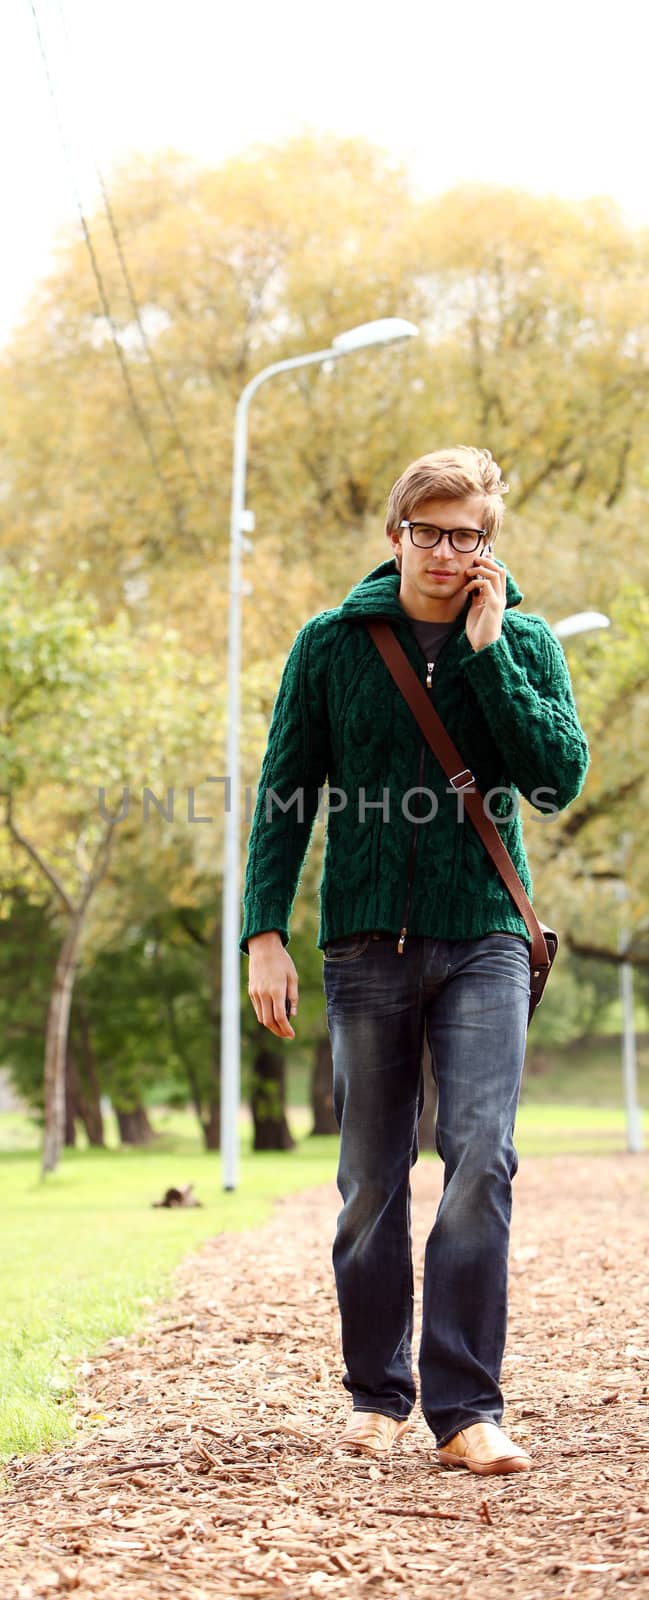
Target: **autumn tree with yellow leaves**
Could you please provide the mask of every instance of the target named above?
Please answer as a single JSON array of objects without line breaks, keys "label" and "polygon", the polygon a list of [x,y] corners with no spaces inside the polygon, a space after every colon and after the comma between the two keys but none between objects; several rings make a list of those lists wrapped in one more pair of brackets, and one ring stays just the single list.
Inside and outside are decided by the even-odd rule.
[{"label": "autumn tree with yellow leaves", "polygon": [[[646,805],[648,540],[649,486],[644,448],[649,408],[649,236],[628,227],[606,199],[572,203],[484,185],[464,185],[436,199],[414,194],[406,173],[365,141],[304,137],[279,147],[255,149],[210,170],[171,153],[115,173],[109,188],[131,285],[126,284],[108,220],[100,208],[88,221],[111,315],[107,319],[81,234],[72,229],[0,363],[3,493],[0,505],[0,559],[11,569],[28,551],[36,584],[69,580],[94,599],[103,626],[124,612],[135,641],[154,626],[172,626],[189,655],[211,656],[221,694],[225,678],[229,501],[234,407],[245,382],[270,360],[328,346],[334,334],[363,321],[399,313],[419,324],[420,337],[404,346],[361,352],[330,369],[312,368],[274,380],[255,399],[251,415],[247,498],[257,522],[244,573],[244,783],[255,784],[283,656],[305,617],[339,601],[351,583],[388,554],[381,528],[388,489],[409,458],[448,442],[487,445],[510,483],[506,523],[497,549],[525,591],[524,605],[550,619],[591,606],[611,616],[609,633],[569,644],[570,669],[594,756],[586,790],[563,819],[527,830],[540,912],[559,922],[567,943],[617,958],[619,851],[622,836],[635,840],[628,874],[633,959],[648,962],[649,862],[641,819]],[[219,899],[220,833],[202,844],[201,880],[192,891]],[[222,769],[222,721],[215,742],[213,771]],[[299,914],[312,938],[313,911]]]}]

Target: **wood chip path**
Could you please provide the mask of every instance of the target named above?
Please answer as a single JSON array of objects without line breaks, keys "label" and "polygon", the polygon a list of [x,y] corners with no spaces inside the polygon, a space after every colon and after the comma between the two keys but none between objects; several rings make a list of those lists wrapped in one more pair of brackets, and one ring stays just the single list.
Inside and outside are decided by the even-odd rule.
[{"label": "wood chip path", "polygon": [[[563,1600],[649,1594],[649,1286],[646,1269],[649,1157],[523,1160],[515,1185],[509,1336],[503,1380],[507,1401],[505,1424],[534,1453],[535,1469],[530,1475],[487,1479],[439,1470],[432,1437],[421,1418],[386,1463],[336,1454],[332,1446],[346,1416],[330,1250],[338,1202],[334,1186],[287,1199],[255,1233],[217,1237],[185,1260],[175,1277],[175,1298],[155,1308],[139,1336],[113,1340],[79,1375],[79,1430],[73,1445],[10,1463],[8,1492],[0,1498],[0,1600],[44,1600],[63,1595],[114,1600],[271,1600],[454,1596],[475,1600]],[[417,1262],[440,1191],[439,1164],[421,1161],[413,1176]]]}]

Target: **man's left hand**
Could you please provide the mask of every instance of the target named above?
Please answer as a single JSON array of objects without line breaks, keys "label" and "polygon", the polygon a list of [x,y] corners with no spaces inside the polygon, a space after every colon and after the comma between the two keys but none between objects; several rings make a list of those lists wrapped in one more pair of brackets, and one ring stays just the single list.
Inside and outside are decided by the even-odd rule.
[{"label": "man's left hand", "polygon": [[467,573],[467,590],[472,596],[466,623],[466,636],[476,652],[490,643],[496,642],[501,635],[502,621],[506,603],[506,571],[489,554],[477,554]]}]

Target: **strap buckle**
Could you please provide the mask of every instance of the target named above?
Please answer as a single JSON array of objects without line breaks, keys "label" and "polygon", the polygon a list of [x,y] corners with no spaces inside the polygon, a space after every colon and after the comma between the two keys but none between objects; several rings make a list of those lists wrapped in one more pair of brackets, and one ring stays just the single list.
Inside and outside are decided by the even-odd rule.
[{"label": "strap buckle", "polygon": [[462,771],[453,777],[450,777],[449,781],[452,788],[457,792],[467,788],[472,785],[475,781],[473,773],[466,766]]}]

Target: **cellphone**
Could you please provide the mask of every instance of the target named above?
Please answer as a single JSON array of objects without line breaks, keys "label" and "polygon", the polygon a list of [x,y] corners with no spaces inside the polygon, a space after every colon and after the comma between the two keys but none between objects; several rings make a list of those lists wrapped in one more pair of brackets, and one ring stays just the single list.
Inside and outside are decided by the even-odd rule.
[{"label": "cellphone", "polygon": [[286,1015],[288,1019],[290,1019],[291,1013],[291,1002],[287,994],[285,1004]]}]

